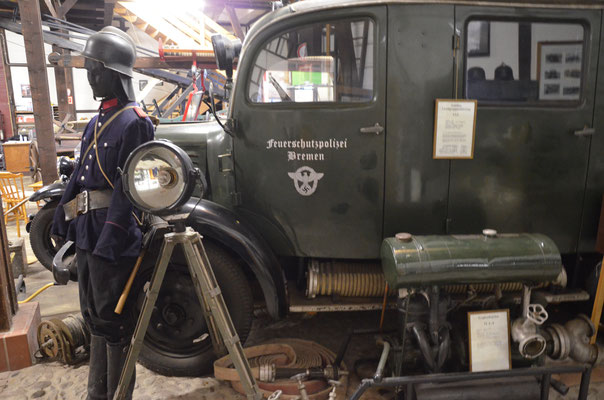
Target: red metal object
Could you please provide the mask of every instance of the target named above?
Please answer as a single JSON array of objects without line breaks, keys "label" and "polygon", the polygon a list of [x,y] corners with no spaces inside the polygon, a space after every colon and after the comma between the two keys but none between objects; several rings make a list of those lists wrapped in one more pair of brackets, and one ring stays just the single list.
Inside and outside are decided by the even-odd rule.
[{"label": "red metal object", "polygon": [[183,122],[186,121],[190,105],[191,105],[192,99],[194,95],[195,91],[191,91],[193,92],[189,93],[187,102],[183,116],[182,120]]},{"label": "red metal object", "polygon": [[163,43],[163,42],[160,37],[158,40],[158,49],[159,57],[161,61],[165,61]]}]

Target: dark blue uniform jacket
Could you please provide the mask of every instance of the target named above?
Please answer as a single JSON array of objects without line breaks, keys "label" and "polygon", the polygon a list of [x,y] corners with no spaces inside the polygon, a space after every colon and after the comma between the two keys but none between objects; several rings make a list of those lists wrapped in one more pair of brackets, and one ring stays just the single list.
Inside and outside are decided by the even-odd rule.
[{"label": "dark blue uniform jacket", "polygon": [[77,194],[83,191],[111,189],[98,166],[95,148],[84,154],[90,143],[94,143],[94,126],[97,125],[97,132],[116,113],[123,107],[138,104],[132,102],[121,107],[116,99],[103,102],[99,114],[91,119],[83,134],[80,159],[73,173],[55,214],[53,222],[52,233],[75,242],[78,248],[88,251],[111,262],[127,256],[138,257],[141,244],[141,232],[135,219],[132,214],[134,208],[124,194],[122,188],[122,179],[117,167],[123,168],[127,157],[138,145],[154,139],[154,126],[148,117],[139,108],[126,110],[109,124],[97,139],[99,160],[104,171],[114,187],[109,208],[93,210],[81,215],[70,221],[66,221],[62,205],[75,198]]}]

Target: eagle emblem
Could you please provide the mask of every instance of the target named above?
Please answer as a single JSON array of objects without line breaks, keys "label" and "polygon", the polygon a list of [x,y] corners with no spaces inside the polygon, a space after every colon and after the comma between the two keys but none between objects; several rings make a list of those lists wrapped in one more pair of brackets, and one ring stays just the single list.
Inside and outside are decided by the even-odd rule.
[{"label": "eagle emblem", "polygon": [[289,172],[288,174],[290,178],[294,181],[294,185],[298,193],[303,196],[310,196],[315,192],[317,188],[318,182],[324,175],[323,173],[317,173],[311,168],[307,166],[303,166],[294,172]]}]

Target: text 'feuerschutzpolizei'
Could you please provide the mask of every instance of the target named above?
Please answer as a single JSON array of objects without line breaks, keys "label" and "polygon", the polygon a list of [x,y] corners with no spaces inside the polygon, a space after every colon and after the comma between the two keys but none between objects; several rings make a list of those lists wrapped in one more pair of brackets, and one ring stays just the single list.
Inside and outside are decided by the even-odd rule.
[{"label": "text 'feuerschutzpolizei'", "polygon": [[347,149],[348,144],[346,139],[335,139],[322,140],[307,140],[303,139],[291,140],[279,140],[271,139],[267,140],[267,144],[266,149],[272,150],[275,149],[284,149],[288,150],[286,153],[288,161],[324,161],[325,157],[324,150],[336,150]]}]

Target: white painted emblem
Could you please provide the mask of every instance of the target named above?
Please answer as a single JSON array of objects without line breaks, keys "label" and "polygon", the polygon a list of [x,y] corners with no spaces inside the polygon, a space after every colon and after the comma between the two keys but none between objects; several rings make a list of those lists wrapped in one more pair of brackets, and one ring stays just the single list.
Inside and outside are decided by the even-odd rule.
[{"label": "white painted emblem", "polygon": [[293,179],[295,187],[299,194],[303,196],[309,196],[313,194],[317,188],[318,182],[324,175],[323,173],[318,173],[308,166],[304,166],[299,168],[296,172],[289,172],[288,174],[291,179]]}]

